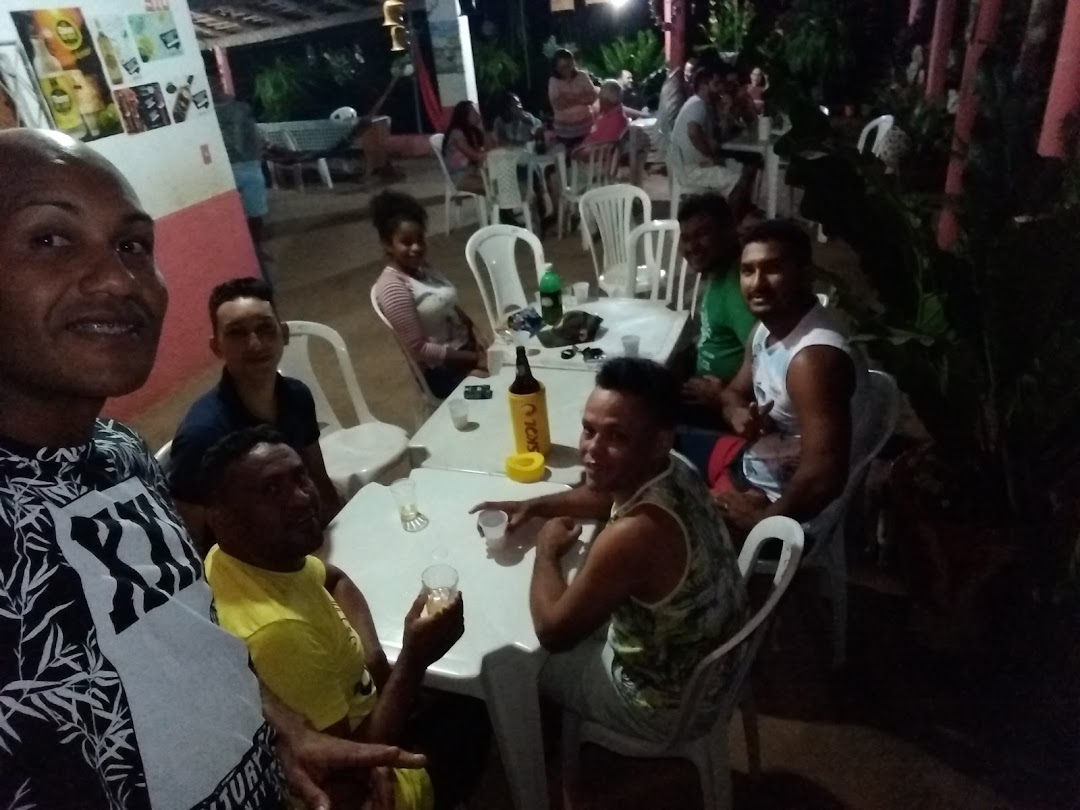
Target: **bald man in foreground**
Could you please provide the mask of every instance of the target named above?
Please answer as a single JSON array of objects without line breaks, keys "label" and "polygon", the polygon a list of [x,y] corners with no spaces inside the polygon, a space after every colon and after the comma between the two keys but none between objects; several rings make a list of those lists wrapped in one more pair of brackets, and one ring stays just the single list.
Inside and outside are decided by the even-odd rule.
[{"label": "bald man in foreground", "polygon": [[87,147],[57,132],[0,131],[0,695],[0,807],[71,808],[285,808],[286,786],[312,808],[329,806],[321,783],[346,771],[386,765],[417,767],[423,759],[386,746],[359,744],[318,734],[268,693],[261,695],[243,643],[218,627],[201,564],[169,497],[160,471],[140,437],[118,422],[98,419],[106,399],[134,391],[146,381],[155,357],[167,301],[166,288],[154,262],[154,225],[117,169]]}]

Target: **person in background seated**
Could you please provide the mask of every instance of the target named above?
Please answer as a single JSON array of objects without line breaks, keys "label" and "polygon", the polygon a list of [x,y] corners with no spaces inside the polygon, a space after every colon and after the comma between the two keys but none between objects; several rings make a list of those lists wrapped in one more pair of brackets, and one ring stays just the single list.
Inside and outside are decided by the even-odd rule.
[{"label": "person in background seated", "polygon": [[745,93],[752,101],[756,112],[760,115],[764,112],[764,94],[768,89],[768,80],[764,72],[761,67],[756,67],[751,70],[749,81],[745,88]]},{"label": "person in background seated", "polygon": [[678,115],[673,129],[669,151],[683,166],[687,182],[695,186],[714,189],[730,200],[737,222],[744,214],[747,201],[735,204],[747,194],[736,194],[737,189],[749,187],[750,175],[744,177],[743,167],[734,160],[717,160],[720,144],[716,131],[716,109],[726,89],[725,77],[717,67],[704,63],[696,71],[694,77],[694,94],[684,105]]},{"label": "person in background seated", "polygon": [[739,280],[740,243],[730,206],[719,193],[706,193],[685,198],[679,210],[680,246],[689,268],[701,277],[703,283],[700,295],[699,329],[693,373],[682,387],[681,425],[692,429],[680,429],[678,449],[702,470],[706,467],[718,431],[723,425],[721,396],[725,385],[733,379],[741,367],[749,337],[757,321],[742,296]]},{"label": "person in background seated", "polygon": [[494,121],[493,130],[495,141],[498,146],[523,147],[537,140],[538,135],[542,134],[543,124],[540,119],[525,110],[519,96],[512,92],[507,92],[500,110]]},{"label": "person in background seated", "polygon": [[466,100],[460,102],[454,107],[444,139],[442,149],[443,157],[454,185],[460,190],[482,195],[486,192],[480,171],[487,149],[487,140],[479,110],[473,102]]},{"label": "person in background seated", "polygon": [[721,394],[724,418],[736,435],[719,439],[708,462],[708,480],[729,526],[743,537],[759,520],[772,515],[785,515],[801,522],[811,521],[841,494],[847,482],[853,445],[853,413],[859,413],[868,374],[861,354],[850,344],[846,331],[834,314],[819,303],[812,289],[813,270],[810,239],[794,221],[772,220],[756,225],[745,234],[740,269],[740,284],[751,313],[761,321],[754,331],[739,372]]},{"label": "person in background seated", "polygon": [[594,118],[593,106],[598,96],[598,90],[589,74],[578,68],[573,54],[565,49],[560,49],[552,56],[553,74],[549,80],[548,95],[554,114],[553,126],[556,138],[567,150],[572,150],[581,143],[591,130]]},{"label": "person in background seated", "polygon": [[[523,147],[536,142],[544,143],[544,125],[538,118],[525,110],[519,96],[511,91],[505,95],[501,109],[494,122],[493,130],[496,144],[502,147]],[[533,182],[534,190],[542,223],[548,225],[553,218],[547,212],[557,210],[559,195],[559,186],[556,170],[552,164],[543,172],[545,182],[541,183],[539,173],[533,173],[530,179],[530,169],[524,165],[519,167],[519,179],[525,182]],[[545,186],[550,203],[550,207],[546,205]]]},{"label": "person in background seated", "polygon": [[387,190],[374,197],[371,202],[372,220],[383,246],[387,264],[376,284],[376,299],[381,310],[423,373],[432,393],[443,400],[471,373],[486,374],[487,341],[482,338],[473,322],[457,303],[457,292],[452,282],[426,264],[426,239],[427,213],[421,204],[409,195]]},{"label": "person in background seated", "polygon": [[622,88],[616,80],[605,80],[600,86],[598,107],[599,111],[589,132],[573,153],[575,158],[581,158],[586,147],[598,144],[617,143],[624,135],[629,124],[622,102]]},{"label": "person in background seated", "polygon": [[302,381],[280,375],[277,369],[289,337],[287,326],[280,321],[270,286],[256,278],[236,278],[215,287],[208,300],[211,327],[210,350],[224,363],[220,382],[193,404],[180,424],[172,443],[168,467],[169,489],[201,555],[212,545],[205,536],[204,507],[208,493],[199,471],[206,451],[220,439],[238,429],[261,424],[274,425],[302,457],[321,494],[323,526],[339,511],[342,501],[328,475],[319,444],[320,429],[311,392]]},{"label": "person in background seated", "polygon": [[[452,808],[481,773],[487,742],[487,722],[483,705],[474,699],[453,697],[441,702],[438,726],[415,715],[425,671],[454,645],[464,632],[462,596],[434,615],[423,615],[424,595],[417,597],[405,618],[403,646],[392,668],[379,643],[371,613],[362,593],[346,574],[312,556],[323,541],[317,490],[302,459],[279,434],[264,426],[232,433],[208,452],[204,469],[212,494],[207,516],[217,541],[204,563],[222,627],[245,641],[252,666],[261,683],[314,728],[335,737],[397,745],[409,738],[428,753],[428,770],[390,771],[395,809]],[[327,785],[334,807],[353,807],[362,784],[346,777]]]},{"label": "person in background seated", "polygon": [[[597,376],[596,387],[586,403],[579,446],[585,470],[585,485],[564,492],[519,502],[486,503],[474,509],[497,508],[509,513],[511,529],[532,518],[550,518],[539,532],[529,600],[536,633],[542,645],[553,653],[540,673],[540,690],[571,711],[622,733],[660,740],[671,731],[682,692],[697,664],[741,628],[747,613],[747,597],[733,548],[713,500],[700,477],[671,450],[679,402],[677,384],[671,372],[651,360],[619,357],[606,363]],[[560,560],[574,546],[581,531],[575,520],[609,521],[596,537],[577,576],[568,584]],[[699,720],[705,729],[715,720],[715,713],[705,710]],[[606,639],[593,635],[607,625]]]},{"label": "person in background seated", "polygon": [[684,64],[671,69],[661,87],[657,113],[657,128],[661,136],[661,146],[666,150],[673,132],[677,117],[686,101],[693,92],[693,78],[697,65],[697,58],[692,56]]}]

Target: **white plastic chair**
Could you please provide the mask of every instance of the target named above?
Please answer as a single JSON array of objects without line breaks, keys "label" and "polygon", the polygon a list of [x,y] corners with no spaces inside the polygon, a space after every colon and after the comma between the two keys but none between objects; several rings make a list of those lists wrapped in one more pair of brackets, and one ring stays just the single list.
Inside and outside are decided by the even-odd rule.
[{"label": "white plastic chair", "polygon": [[370,299],[371,305],[379,319],[390,331],[404,356],[411,374],[419,390],[420,396],[419,406],[416,415],[415,422],[418,427],[431,416],[440,405],[440,401],[432,392],[420,367],[405,344],[381,309],[377,297],[377,285],[373,285],[370,291]]},{"label": "white plastic chair", "polygon": [[481,171],[491,213],[489,221],[498,224],[500,210],[521,211],[528,230],[533,231],[533,221],[529,199],[522,194],[522,189],[518,177],[518,170],[524,150],[517,148],[495,148],[486,153]]},{"label": "white plastic chair", "polygon": [[[772,538],[779,538],[782,548],[773,578],[773,590],[765,602],[736,634],[698,664],[684,689],[674,730],[667,740],[661,742],[637,739],[612,730],[567,711],[563,717],[563,757],[564,777],[572,783],[578,772],[578,755],[581,743],[592,742],[623,756],[639,758],[686,758],[695,764],[700,778],[704,807],[708,810],[726,810],[732,806],[731,781],[727,751],[728,727],[736,705],[742,700],[742,715],[751,775],[755,777],[760,773],[760,751],[756,713],[748,691],[744,691],[744,682],[773,612],[796,573],[802,553],[804,533],[798,523],[782,515],[762,520],[750,533],[738,559],[744,582],[755,569],[762,542]],[[692,736],[700,722],[700,707],[707,700],[720,706],[711,728],[704,735]],[[721,688],[725,693],[720,701],[714,699]]]},{"label": "white plastic chair", "polygon": [[[279,365],[280,372],[305,383],[311,390],[321,431],[320,445],[328,475],[346,500],[404,456],[408,443],[408,435],[401,427],[376,420],[363,397],[345,342],[340,334],[326,325],[305,321],[288,321],[289,339]],[[327,341],[333,349],[357,418],[358,425],[344,429],[327,398],[311,362],[308,342],[313,339]]]},{"label": "white plastic chair", "polygon": [[868,123],[861,132],[857,144],[857,149],[860,154],[864,151],[868,141],[871,154],[876,157],[880,157],[880,150],[885,135],[894,125],[895,120],[893,115],[881,115]]},{"label": "white plastic chair", "polygon": [[[321,157],[308,160],[299,161],[291,165],[298,188],[303,192],[304,186],[302,176],[303,165],[313,163],[322,182],[329,189],[333,189],[333,183],[326,158]],[[295,153],[301,151],[291,133],[285,131],[284,136],[288,148]]]},{"label": "white plastic chair", "polygon": [[701,291],[701,275],[689,269],[688,264],[684,259],[680,265],[677,277],[673,281],[673,285],[669,287],[671,297],[668,303],[676,312],[690,311],[692,317],[696,314],[698,298]]},{"label": "white plastic chair", "polygon": [[680,260],[679,249],[680,225],[675,219],[647,221],[636,227],[629,233],[627,252],[634,275],[627,288],[640,289],[644,280],[650,284],[647,292],[650,299],[670,306],[675,296],[674,283],[678,277],[677,266]]},{"label": "white plastic chair", "polygon": [[[819,515],[804,525],[806,534],[815,537],[816,541],[803,560],[803,567],[819,569],[825,576],[828,596],[832,604],[832,662],[834,667],[841,667],[846,659],[847,623],[847,580],[845,527],[848,508],[852,498],[862,485],[871,461],[879,454],[896,427],[899,410],[899,393],[895,380],[886,373],[871,369],[868,379],[866,395],[854,417],[852,465],[843,493]],[[758,570],[768,570],[770,563],[763,563]]]},{"label": "white plastic chair", "polygon": [[[643,222],[652,220],[652,201],[641,188],[627,184],[617,184],[589,190],[581,195],[579,205],[582,232],[593,261],[599,287],[610,296],[648,293],[652,288],[652,281],[645,272],[635,273],[629,243],[629,236],[634,227],[634,203],[641,203]],[[593,224],[598,232],[602,248],[602,261],[597,255],[595,241],[592,235]],[[636,287],[630,288],[632,274],[636,279]]]},{"label": "white plastic chair", "polygon": [[[537,284],[544,271],[545,262],[542,244],[537,236],[530,231],[512,225],[499,224],[482,227],[470,237],[465,248],[466,258],[480,291],[490,323],[494,332],[506,328],[506,315],[508,311],[528,306],[528,302],[515,261],[515,250],[519,240],[523,241],[532,249]],[[483,260],[487,272],[485,277],[478,258]]]},{"label": "white plastic chair", "polygon": [[357,110],[348,106],[343,106],[333,111],[329,117],[331,120],[340,121],[345,121],[358,119],[359,117]]},{"label": "white plastic chair", "polygon": [[481,226],[488,225],[486,201],[482,195],[458,189],[453,182],[443,156],[443,145],[445,136],[440,132],[431,136],[429,141],[443,175],[444,179],[445,234],[450,234],[451,228],[452,206],[458,213],[458,221],[460,222],[460,209],[463,202],[468,199],[472,199],[476,203],[478,219]]},{"label": "white plastic chair", "polygon": [[617,143],[600,143],[580,148],[577,158],[567,154],[568,174],[566,186],[562,189],[558,215],[558,234],[560,239],[564,236],[567,214],[580,203],[581,196],[591,190],[611,184],[614,180],[616,167]]}]

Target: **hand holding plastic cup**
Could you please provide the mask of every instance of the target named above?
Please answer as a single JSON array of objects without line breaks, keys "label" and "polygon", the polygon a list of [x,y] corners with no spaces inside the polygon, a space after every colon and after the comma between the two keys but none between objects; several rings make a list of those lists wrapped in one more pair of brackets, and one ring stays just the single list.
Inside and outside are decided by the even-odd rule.
[{"label": "hand holding plastic cup", "polygon": [[640,340],[638,335],[626,335],[621,338],[625,357],[630,357],[635,358],[639,356]]},{"label": "hand holding plastic cup", "polygon": [[426,598],[426,612],[429,616],[434,615],[449,606],[458,593],[458,572],[452,567],[442,562],[428,567],[422,573],[422,583]]},{"label": "hand holding plastic cup", "polygon": [[502,546],[505,539],[508,525],[508,516],[506,512],[499,510],[482,510],[478,516],[478,524],[490,550],[495,550]]},{"label": "hand holding plastic cup", "polygon": [[455,428],[460,431],[466,429],[469,423],[468,416],[468,403],[462,399],[453,399],[448,402],[448,406],[451,419]]}]

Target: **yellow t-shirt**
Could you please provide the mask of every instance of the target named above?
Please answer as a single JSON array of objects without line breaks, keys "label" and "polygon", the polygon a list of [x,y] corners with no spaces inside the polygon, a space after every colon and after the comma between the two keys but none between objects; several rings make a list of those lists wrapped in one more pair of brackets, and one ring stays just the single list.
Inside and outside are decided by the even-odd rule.
[{"label": "yellow t-shirt", "polygon": [[[269,571],[242,562],[214,546],[205,560],[206,578],[212,588],[220,625],[245,641],[258,679],[291,709],[305,716],[315,729],[324,730],[346,717],[351,731],[374,709],[377,689],[367,670],[361,641],[325,588],[325,568],[321,561],[310,555],[301,571],[286,573]],[[395,774],[396,810],[432,810],[433,793],[427,771],[396,769]]]}]

